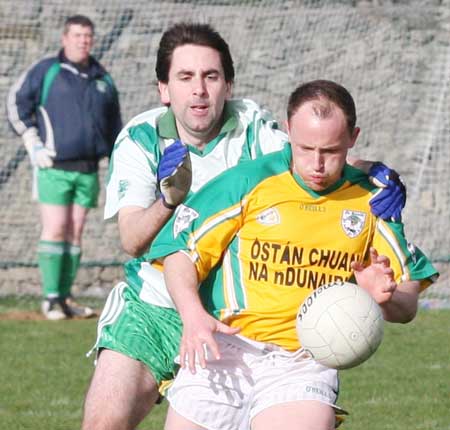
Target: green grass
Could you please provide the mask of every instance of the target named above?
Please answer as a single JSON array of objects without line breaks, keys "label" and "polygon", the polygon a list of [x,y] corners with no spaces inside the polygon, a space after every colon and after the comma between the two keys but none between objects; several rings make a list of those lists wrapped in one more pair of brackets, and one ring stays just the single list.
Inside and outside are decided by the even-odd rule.
[{"label": "green grass", "polygon": [[[341,395],[338,403],[351,413],[341,428],[345,430],[450,430],[450,310],[435,311],[421,311],[415,321],[407,325],[386,325],[385,338],[375,356],[359,367],[341,372]],[[0,320],[0,421],[2,429],[67,430],[80,428],[83,398],[93,369],[92,358],[85,358],[85,353],[91,348],[96,332],[96,320],[59,322]],[[162,430],[167,403],[155,408],[147,419],[139,426],[140,430]],[[17,308],[17,303],[0,300],[0,313],[12,308]],[[30,302],[28,310],[36,309],[38,304]]]},{"label": "green grass", "polygon": [[420,311],[418,317],[412,322],[406,325],[386,324],[385,337],[379,349],[370,360],[358,367],[341,372],[341,396],[338,402],[351,413],[344,426],[344,430],[369,429],[398,430],[450,430],[450,310],[434,310],[432,311]]}]

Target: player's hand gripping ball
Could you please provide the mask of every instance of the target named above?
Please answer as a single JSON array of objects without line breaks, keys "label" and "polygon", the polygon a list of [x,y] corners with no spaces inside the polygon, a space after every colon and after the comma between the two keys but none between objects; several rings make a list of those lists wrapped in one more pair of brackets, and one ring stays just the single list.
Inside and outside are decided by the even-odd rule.
[{"label": "player's hand gripping ball", "polygon": [[372,356],[382,341],[384,321],[381,309],[369,293],[357,285],[349,282],[336,282],[320,286],[308,296],[300,307],[296,320],[297,333],[302,347],[310,352],[314,359],[325,366],[336,369],[345,369],[354,367],[362,363]]}]

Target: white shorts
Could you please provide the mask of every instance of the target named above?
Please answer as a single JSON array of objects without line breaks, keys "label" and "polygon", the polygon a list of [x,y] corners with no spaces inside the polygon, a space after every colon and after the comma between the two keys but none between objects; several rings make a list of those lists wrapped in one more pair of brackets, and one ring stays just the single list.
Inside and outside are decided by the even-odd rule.
[{"label": "white shorts", "polygon": [[178,414],[199,425],[211,430],[224,430],[249,429],[251,421],[258,413],[274,405],[295,401],[313,400],[322,402],[345,414],[342,410],[335,405],[339,385],[337,371],[326,367],[314,361],[308,353],[301,349],[292,353],[274,345],[256,342],[241,336],[231,336],[216,333],[215,337],[221,354],[221,360],[207,360],[207,368],[203,369],[197,365],[196,374],[192,374],[187,367],[180,370],[173,384],[166,393],[171,406]]}]

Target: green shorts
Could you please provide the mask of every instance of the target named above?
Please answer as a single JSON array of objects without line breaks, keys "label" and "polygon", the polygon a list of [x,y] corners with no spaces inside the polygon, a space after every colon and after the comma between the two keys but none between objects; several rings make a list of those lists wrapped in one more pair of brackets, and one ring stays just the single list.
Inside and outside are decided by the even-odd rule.
[{"label": "green shorts", "polygon": [[136,292],[124,282],[116,285],[109,295],[106,303],[98,322],[98,329],[99,337],[96,344],[96,348],[106,348],[123,354],[146,364],[159,385],[164,380],[170,380],[175,376],[178,366],[173,362],[178,353],[182,330],[181,320],[176,310],[152,305],[141,300]]},{"label": "green shorts", "polygon": [[97,207],[99,192],[99,186],[98,173],[83,173],[72,171],[67,171],[50,168],[45,169],[38,169],[37,177],[38,193],[38,200],[42,203],[67,206],[74,203],[86,208],[92,208]]}]

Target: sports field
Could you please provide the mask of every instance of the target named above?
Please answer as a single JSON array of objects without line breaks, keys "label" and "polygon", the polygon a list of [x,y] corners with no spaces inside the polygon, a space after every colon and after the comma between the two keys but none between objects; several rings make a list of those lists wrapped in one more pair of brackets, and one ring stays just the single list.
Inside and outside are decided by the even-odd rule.
[{"label": "sports field", "polygon": [[[339,404],[351,413],[341,429],[348,430],[450,430],[450,310],[422,310],[414,322],[407,325],[387,324],[383,342],[376,354],[370,360],[359,367],[341,372],[341,395]],[[92,359],[85,358],[85,352],[89,350],[95,338],[96,319],[55,322],[35,319],[21,320],[17,318],[33,318],[38,305],[35,301],[26,302],[26,308],[12,300],[0,299],[0,354],[1,358],[0,375],[0,429],[67,430],[80,428],[83,398],[92,370]],[[167,403],[156,408],[138,429],[144,430],[162,430]]]}]

